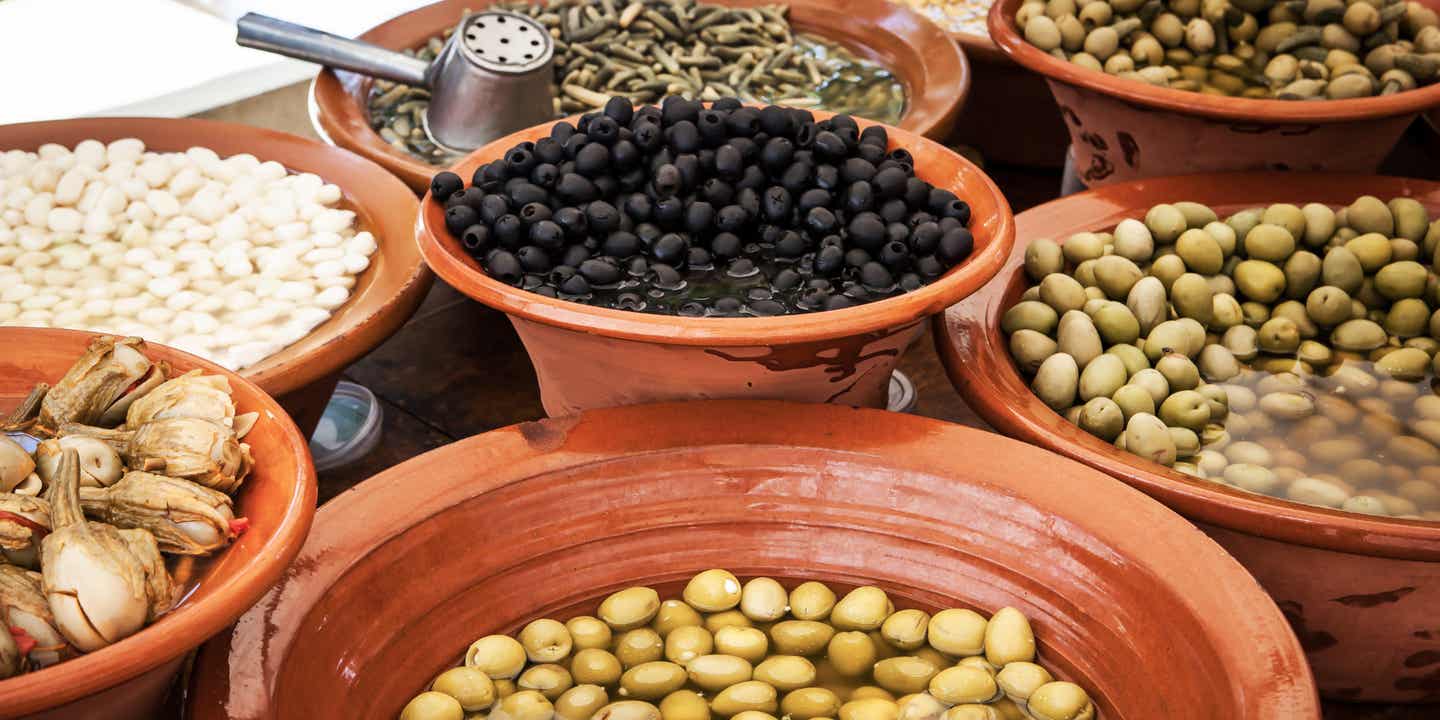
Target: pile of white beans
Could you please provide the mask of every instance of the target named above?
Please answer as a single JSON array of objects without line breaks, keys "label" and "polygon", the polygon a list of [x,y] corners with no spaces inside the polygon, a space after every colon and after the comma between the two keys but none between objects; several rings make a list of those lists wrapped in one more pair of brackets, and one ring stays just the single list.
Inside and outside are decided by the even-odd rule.
[{"label": "pile of white beans", "polygon": [[197,146],[182,153],[149,152],[138,138],[108,143],[85,139],[73,149],[50,143],[33,152],[14,150],[0,153],[0,325],[63,327],[140,337],[189,351],[235,370],[254,365],[307,335],[344,303],[378,245],[370,232],[356,232],[356,213],[340,208],[341,190],[312,173],[290,174],[283,165],[244,154],[223,158],[211,150]]}]

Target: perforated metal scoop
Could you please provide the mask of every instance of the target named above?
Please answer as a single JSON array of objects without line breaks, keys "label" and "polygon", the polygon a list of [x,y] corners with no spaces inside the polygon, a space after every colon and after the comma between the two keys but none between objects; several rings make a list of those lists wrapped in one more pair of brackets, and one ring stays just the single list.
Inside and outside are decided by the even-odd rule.
[{"label": "perforated metal scoop", "polygon": [[426,115],[425,130],[436,144],[455,151],[468,151],[515,131],[545,122],[553,116],[551,81],[554,42],[546,29],[533,19],[513,13],[493,10],[465,16],[433,63],[366,43],[254,13],[247,13],[237,21],[237,44],[244,46],[429,89],[432,97]]}]

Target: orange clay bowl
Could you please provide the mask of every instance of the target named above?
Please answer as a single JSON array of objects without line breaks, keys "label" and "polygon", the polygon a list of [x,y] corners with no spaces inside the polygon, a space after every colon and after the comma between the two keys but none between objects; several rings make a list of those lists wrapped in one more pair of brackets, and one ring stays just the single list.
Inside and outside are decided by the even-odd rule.
[{"label": "orange clay bowl", "polygon": [[0,152],[12,149],[34,150],[46,142],[72,146],[89,137],[103,141],[132,137],[143,140],[148,150],[182,151],[195,146],[209,147],[223,157],[243,153],[279,162],[293,172],[311,172],[343,189],[343,205],[356,212],[360,227],[373,233],[379,246],[368,268],[360,275],[348,301],[305,338],[256,365],[244,369],[241,374],[278,399],[308,437],[318,420],[343,370],[392,335],[415,311],[433,281],[412,241],[411,223],[418,207],[404,185],[380,167],[350,153],[289,134],[245,125],[193,119],[127,118],[86,118],[0,126]]},{"label": "orange clay bowl", "polygon": [[989,36],[952,31],[951,36],[960,46],[973,68],[970,94],[949,141],[971,145],[980,150],[987,163],[1053,168],[1063,167],[1069,134],[1043,77],[1017,64],[1003,53]]},{"label": "orange clay bowl", "polygon": [[[660,401],[715,398],[774,399],[884,407],[890,377],[902,353],[923,331],[923,321],[979,288],[994,275],[1009,254],[1014,240],[1011,210],[997,186],[971,163],[936,142],[890,127],[891,148],[905,147],[916,157],[917,175],[937,186],[947,188],[972,205],[973,254],[931,284],[913,292],[841,310],[760,318],[692,318],[608,309],[541,296],[492,279],[445,228],[443,207],[429,193],[423,198],[417,232],[423,258],[442,279],[466,295],[509,315],[535,366],[545,411],[553,417],[599,407]],[[549,136],[551,122],[490,143],[453,168],[463,179],[519,143]]]},{"label": "orange clay bowl", "polygon": [[1073,233],[1113,227],[1122,218],[1142,216],[1154,204],[1182,199],[1204,202],[1223,214],[1270,202],[1322,202],[1339,207],[1364,194],[1416,197],[1433,213],[1440,212],[1440,184],[1406,179],[1349,175],[1238,173],[1157,179],[1112,185],[1041,205],[1016,217],[1020,241],[996,280],[951,309],[934,323],[937,346],[953,382],[971,407],[1001,432],[1081,461],[1146,492],[1193,521],[1243,563],[1279,603],[1306,648],[1322,694],[1332,698],[1398,702],[1440,701],[1440,630],[1435,617],[1440,604],[1440,523],[1383,519],[1299,504],[1196,479],[1121,451],[1065,421],[1036,398],[1010,358],[999,319],[1029,285],[1023,269],[1024,248],[1038,237],[1062,241]]},{"label": "orange clay bowl", "polygon": [[[880,63],[896,74],[906,88],[907,105],[900,127],[934,138],[946,138],[960,113],[972,78],[966,57],[944,32],[920,14],[908,8],[871,0],[789,0],[791,24],[797,30],[841,42],[860,56]],[[426,192],[432,175],[445,168],[428,164],[387,144],[369,124],[368,101],[372,79],[359,74],[323,68],[311,87],[310,105],[312,121],[318,133],[328,141],[366,157],[397,175],[419,194]],[[359,39],[397,50],[421,46],[430,38],[456,26],[465,11],[482,11],[497,3],[493,0],[444,0],[393,18],[360,35]],[[706,0],[715,4],[740,7],[774,4],[772,0]]]},{"label": "orange clay bowl", "polygon": [[746,576],[772,575],[791,588],[803,579],[819,579],[843,588],[872,583],[887,589],[898,607],[969,607],[987,613],[1012,604],[1032,619],[1043,664],[1089,689],[1107,720],[1319,720],[1318,704],[1301,650],[1275,606],[1236,562],[1182,519],[1135,491],[1073,461],[982,431],[913,416],[812,404],[716,401],[607,409],[503,428],[432,451],[372,478],[321,508],[313,535],[285,579],[229,632],[206,646],[196,664],[190,716],[198,720],[390,718],[481,635],[514,631],[534,617],[591,614],[604,594],[634,584],[651,584],[673,597],[694,572],[720,566]]},{"label": "orange clay bowl", "polygon": [[[189,653],[236,620],[275,584],[305,542],[315,512],[316,478],[305,439],[281,407],[253,383],[197,357],[163,346],[148,343],[143,351],[150,359],[167,361],[178,372],[196,368],[228,378],[239,413],[257,411],[261,417],[246,438],[257,464],[236,497],[236,515],[250,518],[250,528],[204,567],[197,586],[179,605],[148,628],[107,648],[43,669],[0,682],[0,717],[13,718],[140,720],[159,717],[164,698]],[[0,409],[7,415],[37,383],[58,381],[96,335],[71,330],[0,327]]]},{"label": "orange clay bowl", "polygon": [[[1264,100],[1213,96],[1153,86],[1080,67],[1047,54],[1025,40],[1014,25],[1014,15],[1024,0],[998,0],[987,17],[991,36],[1004,53],[1023,66],[1045,77],[1070,131],[1077,173],[1083,183],[1092,186],[1156,176],[1243,170],[1277,170],[1370,173],[1375,171],[1419,112],[1440,105],[1440,83],[1388,96],[1346,100],[1304,101]],[[1440,10],[1440,0],[1418,0],[1427,7]]]}]

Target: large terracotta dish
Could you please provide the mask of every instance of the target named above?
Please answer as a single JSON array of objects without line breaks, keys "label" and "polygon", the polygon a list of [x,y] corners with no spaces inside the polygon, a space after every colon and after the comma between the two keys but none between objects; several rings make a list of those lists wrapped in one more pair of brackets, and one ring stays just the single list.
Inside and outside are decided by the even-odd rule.
[{"label": "large terracotta dish", "polygon": [[1041,237],[1062,241],[1074,233],[1112,227],[1122,218],[1142,216],[1154,204],[1182,199],[1207,203],[1222,214],[1269,202],[1323,202],[1340,207],[1362,194],[1416,197],[1434,213],[1440,212],[1440,183],[1369,176],[1253,173],[1168,178],[1114,185],[1047,203],[1017,216],[1018,243],[998,278],[935,321],[936,342],[953,382],[974,410],[1003,433],[1050,449],[1104,471],[1149,494],[1194,521],[1251,570],[1287,614],[1306,648],[1322,694],[1336,698],[1395,702],[1440,701],[1440,632],[1436,631],[1435,609],[1440,606],[1440,523],[1383,519],[1298,504],[1195,479],[1123,452],[1071,425],[1035,397],[1009,357],[999,318],[1029,285],[1022,266],[1027,243]]},{"label": "large terracotta dish", "polygon": [[1016,63],[1004,54],[989,36],[956,32],[950,34],[960,46],[973,68],[970,95],[950,137],[953,142],[971,145],[979,149],[988,163],[1053,168],[1063,167],[1069,134],[1043,77]]},{"label": "large terracotta dish", "polygon": [[[228,376],[239,412],[259,411],[260,419],[246,438],[257,461],[253,473],[236,496],[236,512],[252,520],[249,529],[209,564],[194,591],[176,608],[148,628],[110,647],[28,674],[0,682],[0,717],[15,718],[142,720],[158,717],[166,694],[188,653],[240,617],[272,586],[299,551],[309,531],[316,504],[316,479],[305,439],[281,407],[254,384],[201,359],[164,346],[147,344],[145,352],[151,359],[168,361],[178,372],[199,367],[206,372]],[[94,334],[55,329],[0,328],[0,410],[7,414],[36,383],[57,381],[82,353]]]},{"label": "large terracotta dish", "polygon": [[[952,191],[971,204],[975,250],[969,258],[929,286],[895,297],[842,310],[764,318],[688,318],[614,310],[549,298],[504,284],[489,277],[445,229],[442,205],[427,193],[416,230],[424,259],[439,276],[466,295],[507,313],[526,347],[537,372],[543,403],[551,417],[598,407],[670,400],[722,398],[777,399],[884,407],[889,379],[901,353],[923,332],[923,322],[987,282],[1009,254],[1013,241],[1010,207],[996,185],[971,163],[935,142],[892,127],[889,134],[892,147],[906,147],[915,157],[919,177]],[[465,178],[518,143],[549,136],[549,123],[501,139],[479,150],[452,169]]]},{"label": "large terracotta dish", "polygon": [[1095,691],[1101,717],[1113,720],[1319,720],[1318,703],[1298,645],[1274,605],[1234,561],[1187,523],[1141,495],[1075,462],[988,433],[918,417],[832,406],[724,401],[620,408],[514,426],[451,444],[392,468],[326,505],[302,554],[285,580],[229,633],[208,644],[196,664],[192,718],[213,719],[394,717],[405,702],[481,634],[512,631],[539,614],[563,617],[593,611],[599,596],[632,583],[654,583],[670,590],[699,569],[723,566],[743,575],[775,574],[789,583],[816,577],[845,587],[872,581],[892,591],[901,607],[969,606],[988,612],[1013,604],[1033,619],[1044,663]]},{"label": "large terracotta dish", "polygon": [[[790,0],[791,24],[802,32],[817,34],[843,43],[862,56],[881,63],[892,70],[905,84],[908,100],[901,127],[936,139],[946,137],[959,115],[969,89],[971,73],[965,56],[942,30],[909,8],[867,0]],[[442,168],[427,164],[390,146],[370,126],[367,101],[372,83],[371,77],[326,68],[319,73],[311,88],[311,117],[317,131],[329,141],[372,160],[399,176],[418,194],[424,193],[433,174]],[[363,40],[396,50],[421,46],[427,39],[455,26],[466,10],[477,11],[495,4],[495,0],[444,0],[391,19],[359,36]],[[716,4],[743,7],[774,3],[769,0],[710,0]]]},{"label": "large terracotta dish", "polygon": [[361,227],[375,234],[379,247],[368,268],[360,276],[349,300],[310,335],[257,365],[245,369],[241,374],[278,399],[307,435],[313,429],[343,370],[393,334],[415,311],[433,281],[411,239],[410,225],[416,213],[416,204],[403,185],[381,167],[345,151],[285,133],[244,125],[194,119],[128,118],[85,118],[0,126],[0,151],[15,149],[33,150],[46,142],[72,146],[89,137],[103,141],[129,137],[140,138],[150,150],[180,151],[204,145],[223,156],[245,153],[284,164],[292,172],[311,172],[342,188],[345,204],[357,213]]},{"label": "large terracotta dish", "polygon": [[[1085,185],[1094,186],[1154,176],[1242,170],[1374,172],[1415,117],[1422,111],[1440,105],[1440,83],[1387,96],[1347,100],[1302,102],[1221,97],[1154,86],[1085,69],[1052,56],[1023,40],[1014,23],[1015,12],[1025,0],[998,0],[988,16],[990,35],[1008,57],[1046,78],[1070,132],[1078,174]],[[1440,0],[1420,0],[1427,7],[1440,10]]]}]

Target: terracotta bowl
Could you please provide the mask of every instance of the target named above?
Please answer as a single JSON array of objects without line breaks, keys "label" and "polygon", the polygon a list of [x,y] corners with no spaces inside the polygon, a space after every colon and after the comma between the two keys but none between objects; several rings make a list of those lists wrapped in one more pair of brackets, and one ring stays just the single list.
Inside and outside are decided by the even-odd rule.
[{"label": "terracotta bowl", "polygon": [[[897,74],[907,88],[908,104],[900,126],[935,139],[946,137],[963,107],[972,77],[966,57],[942,30],[910,8],[866,0],[789,0],[791,22],[798,30],[840,41],[860,55],[883,64]],[[442,168],[425,163],[388,145],[370,125],[367,102],[372,82],[370,77],[326,68],[318,74],[311,88],[310,106],[313,123],[318,133],[329,141],[380,164],[404,180],[419,195],[427,191],[430,178]],[[457,24],[465,10],[479,11],[497,3],[493,0],[443,0],[389,20],[358,36],[362,39],[394,50],[416,47]],[[717,4],[742,7],[772,4],[771,0],[708,0]]]},{"label": "terracotta bowl", "polygon": [[[491,279],[444,228],[444,208],[428,193],[423,199],[417,233],[425,261],[444,280],[468,296],[508,314],[535,365],[545,410],[553,417],[598,407],[672,400],[721,398],[774,399],[884,407],[889,378],[903,351],[923,332],[923,321],[980,287],[993,276],[1014,244],[1010,209],[999,188],[974,165],[937,143],[905,131],[890,128],[891,146],[908,148],[917,159],[917,174],[937,186],[949,189],[971,204],[975,249],[971,257],[929,286],[903,295],[842,310],[764,318],[686,318],[607,309],[541,296]],[[452,169],[468,179],[480,165],[500,157],[516,144],[549,136],[550,123],[505,137],[475,152]]]},{"label": "terracotta bowl", "polygon": [[901,607],[967,606],[989,612],[1013,604],[1033,619],[1043,663],[1093,690],[1103,719],[1318,720],[1318,703],[1300,650],[1279,612],[1242,568],[1194,528],[1145,497],[1081,465],[986,432],[913,416],[819,405],[720,401],[609,409],[504,428],[432,451],[374,477],[323,507],[314,532],[288,577],[228,634],[207,645],[196,665],[192,717],[210,719],[394,717],[406,701],[482,634],[513,631],[537,615],[564,617],[593,611],[599,598],[629,584],[652,583],[672,591],[697,570],[724,566],[744,576],[775,574],[790,584],[813,577],[845,587],[872,582],[890,590]]},{"label": "terracotta bowl", "polygon": [[279,401],[307,435],[313,430],[343,370],[387,339],[414,313],[433,281],[412,241],[411,224],[418,207],[402,184],[380,167],[350,153],[289,134],[245,125],[194,119],[126,118],[86,118],[0,126],[0,151],[12,149],[33,150],[46,142],[72,146],[89,137],[103,141],[129,137],[140,138],[150,150],[181,151],[196,146],[208,147],[223,156],[249,152],[262,160],[277,160],[294,172],[312,172],[343,189],[345,205],[357,212],[360,225],[374,234],[379,246],[369,268],[361,274],[349,300],[303,340],[241,373]]},{"label": "terracotta bowl", "polygon": [[1019,241],[997,280],[955,306],[935,322],[936,343],[954,384],[974,410],[1003,433],[1050,449],[1104,471],[1153,496],[1195,522],[1245,565],[1278,602],[1305,646],[1322,694],[1330,698],[1395,702],[1440,701],[1440,632],[1434,611],[1440,606],[1440,523],[1383,519],[1302,505],[1193,478],[1125,453],[1071,425],[1035,397],[1009,356],[999,319],[1029,285],[1023,270],[1023,249],[1036,238],[1061,240],[1076,232],[1112,227],[1122,218],[1142,216],[1151,205],[1183,198],[1208,204],[1222,214],[1268,202],[1325,202],[1339,207],[1368,192],[1381,197],[1414,196],[1434,213],[1440,212],[1440,184],[1406,179],[1347,175],[1239,173],[1168,178],[1117,184],[1047,203],[1017,216]]},{"label": "terracotta bowl", "polygon": [[[1014,14],[1025,0],[998,0],[988,16],[990,35],[1005,54],[1046,79],[1069,129],[1081,182],[1093,186],[1155,176],[1242,170],[1278,170],[1373,173],[1418,113],[1440,104],[1440,84],[1382,97],[1333,101],[1300,102],[1219,97],[1157,87],[1089,70],[1055,58],[1025,41],[1014,24]],[[1440,10],[1440,0],[1420,0],[1427,7]]]},{"label": "terracotta bowl", "polygon": [[[274,584],[299,551],[309,531],[316,504],[316,478],[305,438],[280,406],[253,383],[201,359],[164,346],[148,344],[144,353],[152,359],[166,361],[179,371],[196,368],[228,377],[239,412],[258,411],[261,418],[246,438],[258,463],[236,497],[237,514],[250,518],[250,528],[206,566],[197,586],[179,606],[148,628],[110,647],[34,672],[0,682],[0,718],[144,720],[158,717],[167,692],[189,653],[241,616]],[[85,350],[93,334],[67,330],[0,327],[0,408],[6,413],[20,402],[37,382],[56,382]]]},{"label": "terracotta bowl", "polygon": [[1049,168],[1058,168],[1064,165],[1069,134],[1048,87],[1040,75],[1015,63],[986,35],[951,33],[973,67],[970,96],[949,140],[979,148],[987,163]]}]

